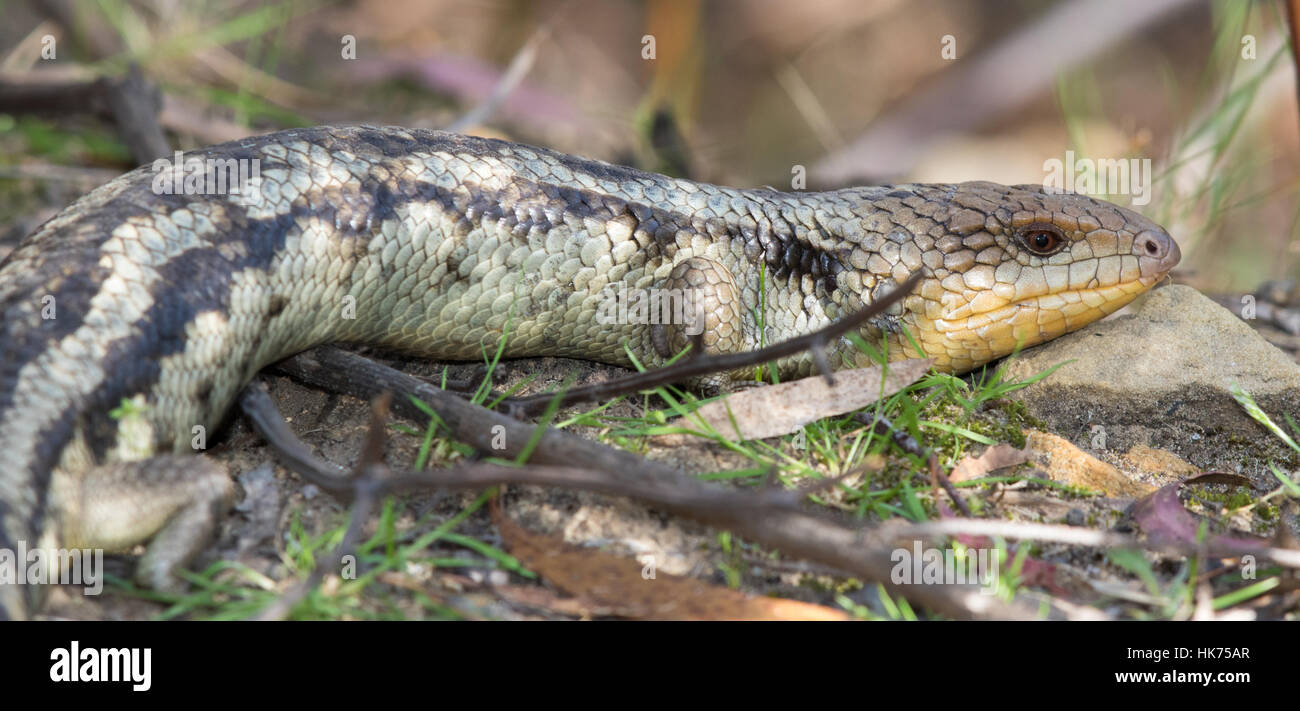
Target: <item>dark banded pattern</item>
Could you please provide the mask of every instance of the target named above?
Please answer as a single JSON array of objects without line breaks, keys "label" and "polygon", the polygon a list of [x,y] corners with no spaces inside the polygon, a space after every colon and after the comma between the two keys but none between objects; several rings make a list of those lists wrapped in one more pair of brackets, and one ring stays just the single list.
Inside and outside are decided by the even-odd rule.
[{"label": "dark banded pattern", "polygon": [[[595,317],[604,300],[620,288],[703,290],[706,349],[741,351],[820,328],[921,269],[928,278],[895,312],[862,333],[869,341],[885,337],[895,358],[916,356],[904,329],[946,370],[961,371],[1084,325],[1117,309],[1161,278],[1179,260],[1177,247],[1161,228],[1136,213],[1090,198],[984,183],[886,186],[816,193],[740,190],[680,180],[507,142],[410,128],[321,127],[281,132],[187,153],[185,159],[257,162],[259,177],[244,194],[159,194],[149,165],[102,186],[47,222],[0,265],[0,545],[93,545],[120,549],[147,538],[195,499],[175,496],[150,509],[160,487],[183,490],[186,478],[147,474],[149,456],[188,452],[195,427],[215,428],[239,390],[264,364],[329,340],[371,343],[435,358],[476,359],[508,332],[506,355],[568,355],[627,366],[625,346],[647,365],[657,365],[682,337],[642,323],[606,323]],[[1034,254],[1024,237],[1030,229],[1051,229],[1062,241],[1054,253]],[[229,494],[217,475],[206,475],[195,496],[217,509]],[[151,580],[163,581],[184,555],[161,553]],[[847,340],[833,347],[836,364],[861,362]],[[781,363],[786,375],[807,373],[812,363],[804,355]],[[25,605],[0,588],[0,608],[21,615]],[[138,503],[138,522],[116,521],[116,507]],[[194,508],[196,531],[210,522]]]}]

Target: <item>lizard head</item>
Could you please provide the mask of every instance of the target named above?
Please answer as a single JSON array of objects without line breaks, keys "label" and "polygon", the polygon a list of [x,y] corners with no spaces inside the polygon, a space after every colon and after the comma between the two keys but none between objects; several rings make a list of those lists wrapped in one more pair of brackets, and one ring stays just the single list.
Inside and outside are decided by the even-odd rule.
[{"label": "lizard head", "polygon": [[[1082,327],[1120,309],[1162,279],[1181,259],[1179,247],[1161,226],[1136,212],[1104,201],[1072,193],[1052,194],[1035,185],[1006,186],[985,182],[957,184],[893,186],[884,201],[876,195],[875,208],[885,207],[886,223],[866,224],[865,238],[875,243],[881,262],[863,265],[875,275],[888,263],[892,283],[913,264],[925,270],[927,278],[897,309],[895,315],[940,368],[958,373]],[[894,339],[907,354],[917,355],[906,337]]]}]

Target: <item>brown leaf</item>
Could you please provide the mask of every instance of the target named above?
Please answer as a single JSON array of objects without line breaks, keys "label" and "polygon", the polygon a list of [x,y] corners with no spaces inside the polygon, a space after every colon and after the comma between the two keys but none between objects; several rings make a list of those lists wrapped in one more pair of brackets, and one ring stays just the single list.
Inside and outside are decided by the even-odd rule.
[{"label": "brown leaf", "polygon": [[699,620],[846,620],[851,618],[844,612],[819,605],[775,598],[752,597],[731,589],[652,570],[651,566],[628,558],[566,543],[554,537],[529,531],[511,520],[494,500],[492,508],[493,519],[510,553],[555,586],[578,599],[583,607],[600,609],[619,616],[646,619]]},{"label": "brown leaf", "polygon": [[977,457],[966,456],[958,462],[949,476],[949,480],[955,483],[983,477],[991,472],[1023,463],[1029,460],[1029,454],[1025,451],[1006,443],[1001,443],[987,448],[984,452]]},{"label": "brown leaf", "polygon": [[[1153,543],[1197,544],[1198,532],[1202,519],[1184,508],[1177,492],[1183,483],[1174,483],[1162,487],[1138,502],[1134,507],[1133,520]],[[1247,552],[1255,552],[1267,546],[1267,540],[1244,534],[1210,535],[1205,542],[1217,548]]]},{"label": "brown leaf", "polygon": [[[740,440],[762,439],[795,432],[808,423],[868,406],[903,389],[924,375],[933,363],[928,358],[890,363],[882,381],[882,368],[876,367],[839,371],[834,374],[835,386],[829,386],[821,375],[781,384],[754,388],[730,394],[724,398],[703,405],[695,412],[720,434]],[[693,428],[699,426],[696,418],[692,416],[671,420],[670,425]],[[665,435],[660,440],[680,440],[682,435]]]}]

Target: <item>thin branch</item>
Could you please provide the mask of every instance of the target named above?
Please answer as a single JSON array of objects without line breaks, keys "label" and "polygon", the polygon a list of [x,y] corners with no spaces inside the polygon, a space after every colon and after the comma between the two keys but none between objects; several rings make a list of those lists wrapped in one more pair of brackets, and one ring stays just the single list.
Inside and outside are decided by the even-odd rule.
[{"label": "thin branch", "polygon": [[549,37],[551,30],[549,24],[543,24],[538,28],[524,45],[517,52],[487,98],[479,104],[446,126],[445,131],[460,132],[472,127],[481,125],[491,118],[533,67],[539,47]]},{"label": "thin branch", "polygon": [[1270,560],[1285,567],[1300,568],[1300,551],[1264,546],[1250,551],[1239,546],[1217,546],[1210,543],[1199,545],[1159,541],[1146,541],[1118,533],[1071,526],[982,519],[947,519],[928,523],[899,525],[883,524],[876,531],[887,540],[945,537],[956,535],[966,535],[1038,540],[1080,546],[1141,549],[1184,556],[1239,558],[1243,555],[1253,555]]},{"label": "thin branch", "polygon": [[157,87],[145,79],[134,64],[123,78],[102,77],[93,81],[21,82],[0,82],[0,112],[18,114],[92,115],[114,121],[137,166],[170,155],[170,147],[158,122],[158,115],[162,105],[161,95]]},{"label": "thin branch", "polygon": [[[832,386],[834,381],[825,356],[825,346],[884,312],[912,292],[924,277],[923,271],[917,270],[895,289],[859,311],[844,317],[819,330],[754,351],[739,353],[702,354],[698,339],[694,341],[686,358],[672,365],[615,379],[602,383],[569,390],[558,400],[561,406],[598,401],[683,381],[690,378],[758,365],[810,350],[822,374]],[[504,399],[499,406],[508,412],[532,416],[540,413],[557,398],[554,394],[544,393],[530,396]]]},{"label": "thin branch", "polygon": [[973,49],[971,33],[956,34],[956,61],[925,87],[879,117],[862,134],[840,150],[831,153],[811,167],[809,173],[823,187],[896,179],[909,172],[930,145],[946,135],[968,133],[1020,109],[1032,100],[1049,91],[1061,75],[1103,53],[1108,48],[1131,37],[1144,28],[1191,4],[1193,0],[1081,0],[1054,4],[1036,20],[984,51]]},{"label": "thin branch", "polygon": [[1293,63],[1293,70],[1296,80],[1296,88],[1297,108],[1300,112],[1300,0],[1285,0],[1286,12]]},{"label": "thin branch", "polygon": [[313,484],[338,498],[350,500],[355,490],[355,486],[347,471],[341,467],[318,457],[292,432],[271,399],[264,382],[256,381],[246,386],[240,397],[240,407],[253,426],[276,452],[285,466]]},{"label": "thin branch", "polygon": [[[530,463],[551,466],[515,468],[488,463],[433,472],[401,473],[384,484],[389,491],[409,486],[480,487],[498,483],[528,483],[570,487],[628,496],[779,550],[791,557],[809,560],[845,570],[865,581],[879,582],[890,592],[947,617],[1035,619],[1041,615],[1037,606],[1009,603],[981,593],[978,586],[896,585],[890,578],[895,565],[889,548],[863,545],[870,531],[859,525],[849,525],[796,509],[780,496],[755,497],[753,492],[729,490],[697,480],[663,464],[562,431],[544,428],[531,452]],[[413,377],[335,348],[324,346],[279,363],[277,368],[306,383],[368,399],[386,389],[397,394],[392,407],[404,416],[426,424],[429,417],[409,400],[412,396],[424,401],[438,413],[448,435],[477,449],[504,458],[519,456],[538,427],[483,408]]]},{"label": "thin branch", "polygon": [[352,514],[348,529],[339,544],[329,556],[318,562],[306,580],[296,585],[257,615],[255,619],[264,621],[285,619],[296,605],[323,581],[327,571],[339,570],[345,557],[352,554],[361,538],[364,527],[373,514],[376,504],[384,494],[389,477],[382,456],[385,423],[388,416],[389,395],[383,394],[371,402],[371,421],[366,444],[356,467],[352,485]]},{"label": "thin branch", "polygon": [[927,462],[928,469],[932,482],[936,488],[942,487],[963,515],[969,517],[973,515],[968,505],[939,466],[937,456],[921,447],[920,443],[906,431],[895,427],[889,420],[883,417],[876,418],[870,413],[860,412],[854,415],[855,420],[872,428],[877,434],[890,436],[895,445],[907,453]]}]

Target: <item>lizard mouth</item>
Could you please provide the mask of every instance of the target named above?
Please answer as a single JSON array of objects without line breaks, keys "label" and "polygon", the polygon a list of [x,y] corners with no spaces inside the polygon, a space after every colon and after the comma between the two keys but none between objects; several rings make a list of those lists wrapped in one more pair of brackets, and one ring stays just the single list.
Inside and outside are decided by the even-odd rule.
[{"label": "lizard mouth", "polygon": [[960,372],[1008,355],[1019,349],[1031,347],[1086,326],[1117,311],[1156,283],[1158,277],[1145,277],[1108,286],[1065,290],[991,305],[977,313],[949,315],[920,323],[919,341],[927,353],[954,370]]},{"label": "lizard mouth", "polygon": [[1159,277],[1142,277],[1135,280],[1111,285],[1068,289],[1011,300],[977,299],[949,311],[933,322],[938,330],[954,335],[977,330],[991,324],[1006,323],[1024,326],[1061,320],[1066,322],[1072,330],[1112,313],[1130,302],[1157,282]]}]

